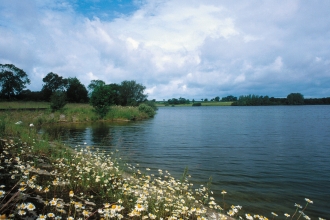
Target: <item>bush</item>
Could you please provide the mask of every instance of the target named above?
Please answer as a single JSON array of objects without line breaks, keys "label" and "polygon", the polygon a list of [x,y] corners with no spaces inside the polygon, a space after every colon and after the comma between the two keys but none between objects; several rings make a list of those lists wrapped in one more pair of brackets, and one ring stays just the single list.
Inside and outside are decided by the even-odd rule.
[{"label": "bush", "polygon": [[141,104],[140,106],[139,104],[139,111],[142,112],[146,113],[149,117],[153,117],[156,113],[154,109],[150,106],[145,104]]},{"label": "bush", "polygon": [[93,106],[95,111],[99,116],[100,118],[104,118],[106,116],[110,109],[111,101],[110,97],[111,93],[111,87],[102,85],[97,87],[96,87],[92,93],[90,99],[90,105],[92,105]]},{"label": "bush", "polygon": [[53,93],[50,98],[50,106],[52,110],[52,111],[56,111],[61,109],[65,106],[67,102],[66,101],[66,94],[64,92],[60,91],[57,91]]},{"label": "bush", "polygon": [[158,110],[158,109],[155,102],[153,101],[147,101],[141,104],[145,104],[151,107],[156,111]]},{"label": "bush", "polygon": [[201,106],[201,103],[193,103],[192,106]]}]

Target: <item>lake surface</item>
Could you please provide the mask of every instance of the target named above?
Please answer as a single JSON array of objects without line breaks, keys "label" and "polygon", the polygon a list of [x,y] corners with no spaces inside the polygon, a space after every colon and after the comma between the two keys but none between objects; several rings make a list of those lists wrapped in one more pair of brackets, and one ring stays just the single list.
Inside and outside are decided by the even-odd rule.
[{"label": "lake surface", "polygon": [[294,204],[306,205],[305,198],[313,199],[314,203],[309,205],[305,213],[313,219],[320,217],[330,219],[330,213],[330,106],[262,106],[256,107],[160,107],[156,116],[152,119],[140,122],[108,124],[103,123],[70,125],[48,128],[44,128],[44,132],[58,133],[69,146],[81,145],[85,142],[89,145],[112,151],[116,148],[131,165],[139,164],[141,168],[161,169],[168,170],[175,178],[179,178],[187,166],[194,185],[206,184],[212,176],[212,189],[220,204],[222,200],[220,192],[226,190],[225,201],[230,205],[242,205],[244,211],[240,213],[261,214],[271,218],[271,212],[276,212],[282,220],[286,211],[291,215],[295,212]]}]

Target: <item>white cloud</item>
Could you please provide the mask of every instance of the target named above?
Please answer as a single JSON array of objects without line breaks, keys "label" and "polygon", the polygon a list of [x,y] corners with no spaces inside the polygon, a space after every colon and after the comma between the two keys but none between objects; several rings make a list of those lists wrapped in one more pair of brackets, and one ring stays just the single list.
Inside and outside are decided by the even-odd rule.
[{"label": "white cloud", "polygon": [[173,0],[145,1],[136,12],[110,20],[103,20],[97,17],[89,18],[75,11],[70,1],[32,1],[26,3],[19,1],[4,1],[0,3],[0,35],[0,63],[12,63],[26,71],[32,79],[31,90],[40,90],[43,76],[52,71],[66,77],[77,77],[87,86],[92,79],[100,79],[110,83],[119,83],[124,80],[134,80],[146,86],[149,98],[164,99],[182,96],[190,99],[211,96],[240,95],[247,92],[261,95],[284,96],[300,87],[318,85],[305,91],[314,91],[311,96],[325,93],[330,77],[329,28],[327,24],[330,16],[327,10],[330,3],[310,1],[306,2],[297,0],[289,1],[245,1],[187,0],[177,1]]}]

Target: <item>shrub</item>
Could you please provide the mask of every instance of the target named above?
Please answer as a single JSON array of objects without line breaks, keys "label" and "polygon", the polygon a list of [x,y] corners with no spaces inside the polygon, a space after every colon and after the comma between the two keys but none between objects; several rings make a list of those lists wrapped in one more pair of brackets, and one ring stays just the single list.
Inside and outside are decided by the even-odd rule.
[{"label": "shrub", "polygon": [[192,106],[201,106],[201,103],[193,103]]},{"label": "shrub", "polygon": [[60,91],[57,91],[53,93],[50,98],[50,106],[52,110],[52,111],[56,111],[61,109],[65,106],[67,102],[66,101],[66,94],[64,92]]},{"label": "shrub", "polygon": [[139,111],[142,112],[146,113],[149,117],[153,117],[156,113],[154,109],[150,106],[146,104],[142,104],[140,105],[139,106]]},{"label": "shrub", "polygon": [[111,94],[111,87],[107,86],[99,86],[95,88],[91,95],[90,99],[90,103],[94,108],[95,112],[99,115],[100,118],[104,118],[107,114],[109,112],[111,103],[111,99],[109,98]]}]

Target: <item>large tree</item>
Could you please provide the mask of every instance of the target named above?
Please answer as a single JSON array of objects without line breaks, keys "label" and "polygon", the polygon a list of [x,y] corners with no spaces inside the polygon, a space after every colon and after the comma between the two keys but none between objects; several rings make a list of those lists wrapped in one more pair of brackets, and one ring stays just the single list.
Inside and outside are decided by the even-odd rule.
[{"label": "large tree", "polygon": [[42,88],[42,92],[44,96],[45,100],[49,100],[51,95],[56,91],[64,91],[66,88],[68,84],[68,79],[63,78],[63,77],[58,75],[58,74],[51,72],[50,72],[43,78],[43,82],[45,83]]},{"label": "large tree", "polygon": [[30,84],[30,81],[27,74],[21,69],[18,68],[12,64],[0,64],[0,83],[1,91],[0,89],[1,96],[7,99],[11,99],[14,96],[19,94],[26,86],[26,84]]},{"label": "large tree", "polygon": [[66,92],[67,98],[69,102],[73,102],[77,103],[82,102],[80,103],[87,102],[88,100],[88,92],[85,86],[75,77],[73,78],[69,78],[68,81],[68,87]]},{"label": "large tree", "polygon": [[147,100],[147,95],[144,94],[144,89],[145,91],[146,87],[140,84],[133,80],[129,81],[123,81],[120,86],[120,97],[121,105],[125,106],[129,105],[134,106],[136,106],[143,102]]}]

